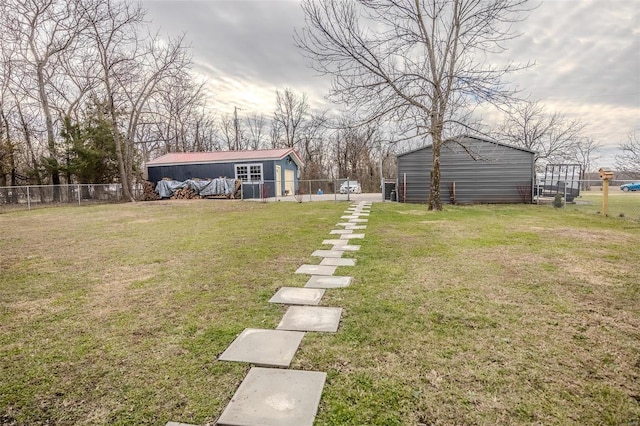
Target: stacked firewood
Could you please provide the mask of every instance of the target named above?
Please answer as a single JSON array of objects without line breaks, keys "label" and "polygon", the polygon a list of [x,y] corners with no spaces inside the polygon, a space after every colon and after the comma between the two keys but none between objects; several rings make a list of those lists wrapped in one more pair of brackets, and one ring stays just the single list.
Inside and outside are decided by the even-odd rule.
[{"label": "stacked firewood", "polygon": [[154,184],[152,182],[148,181],[144,181],[143,184],[143,188],[142,201],[154,201],[160,199],[159,195],[156,193]]},{"label": "stacked firewood", "polygon": [[200,199],[201,197],[195,193],[192,189],[188,188],[183,188],[175,191],[173,195],[172,194],[171,199]]}]

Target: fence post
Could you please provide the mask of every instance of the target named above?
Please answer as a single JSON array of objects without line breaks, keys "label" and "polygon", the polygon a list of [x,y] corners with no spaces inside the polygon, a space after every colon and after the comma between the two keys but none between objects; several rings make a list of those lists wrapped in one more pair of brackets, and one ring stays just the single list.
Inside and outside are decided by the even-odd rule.
[{"label": "fence post", "polygon": [[386,190],[385,186],[385,181],[383,173],[383,161],[384,161],[382,156],[381,154],[380,165],[380,187],[382,195],[382,200],[380,201],[384,202],[385,200]]},{"label": "fence post", "polygon": [[81,202],[81,191],[80,184],[77,184],[77,193],[78,203],[80,206]]},{"label": "fence post", "polygon": [[406,173],[403,173],[403,203],[406,203]]},{"label": "fence post", "polygon": [[29,210],[31,209],[30,194],[30,187],[28,186],[26,187],[27,191],[27,195],[28,209]]},{"label": "fence post", "polygon": [[347,177],[347,201],[350,201],[350,179],[351,178]]}]

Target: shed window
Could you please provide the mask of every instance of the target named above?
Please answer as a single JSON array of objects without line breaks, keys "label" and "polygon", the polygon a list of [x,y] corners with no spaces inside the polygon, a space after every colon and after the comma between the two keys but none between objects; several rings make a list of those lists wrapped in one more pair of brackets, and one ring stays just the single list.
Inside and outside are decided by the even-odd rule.
[{"label": "shed window", "polygon": [[263,169],[262,164],[258,163],[258,164],[235,165],[236,179],[240,179],[244,182],[259,182],[263,180]]}]

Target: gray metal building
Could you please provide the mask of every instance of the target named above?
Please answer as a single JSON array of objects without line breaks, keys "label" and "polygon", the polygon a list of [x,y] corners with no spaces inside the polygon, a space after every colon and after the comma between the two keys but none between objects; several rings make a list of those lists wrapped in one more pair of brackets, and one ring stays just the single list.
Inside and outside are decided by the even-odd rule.
[{"label": "gray metal building", "polygon": [[[441,153],[441,177],[440,190],[442,203],[453,204],[498,203],[532,203],[532,186],[534,179],[534,152],[524,149],[472,136],[464,135],[444,141]],[[432,145],[397,155],[398,179],[398,200],[413,203],[427,203],[429,198],[430,176],[432,162]]]}]

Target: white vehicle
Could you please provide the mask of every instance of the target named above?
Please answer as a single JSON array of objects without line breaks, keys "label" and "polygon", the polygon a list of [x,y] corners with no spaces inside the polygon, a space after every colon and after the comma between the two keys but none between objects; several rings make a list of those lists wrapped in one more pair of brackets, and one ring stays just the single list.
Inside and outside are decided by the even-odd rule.
[{"label": "white vehicle", "polygon": [[340,193],[343,194],[352,193],[359,194],[363,191],[361,191],[361,187],[359,183],[355,181],[347,181],[343,182],[340,188]]}]

